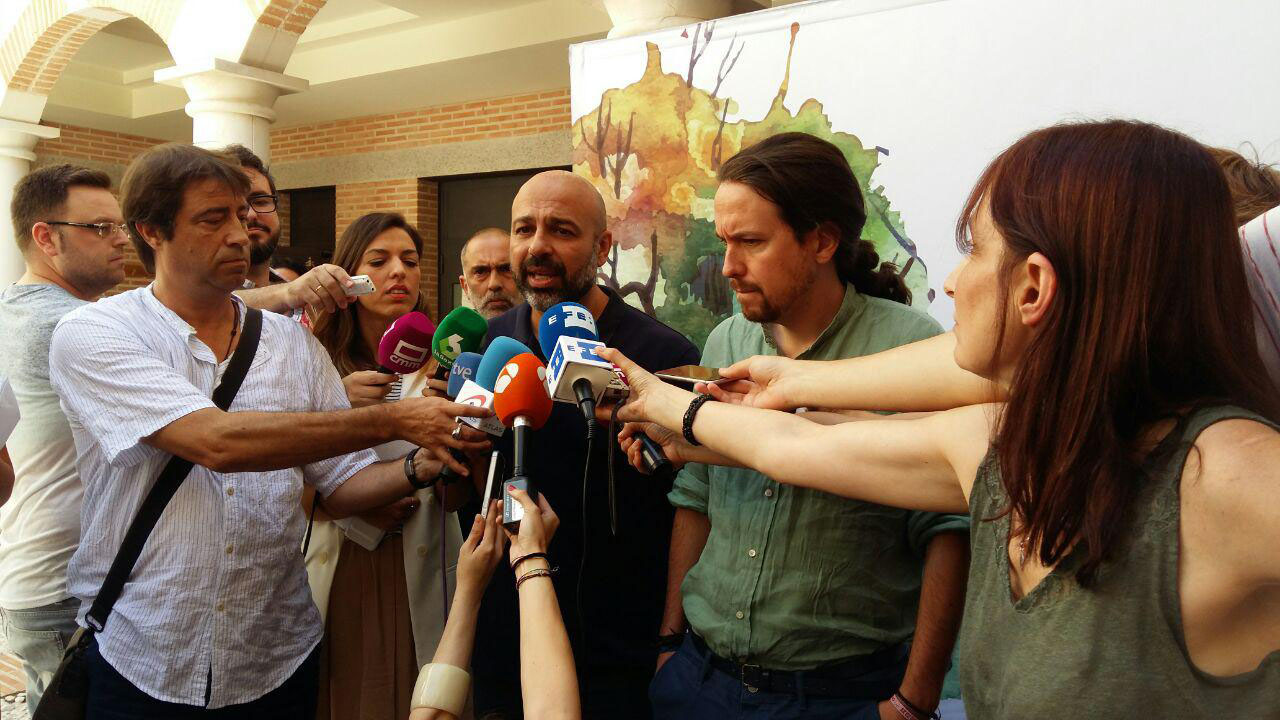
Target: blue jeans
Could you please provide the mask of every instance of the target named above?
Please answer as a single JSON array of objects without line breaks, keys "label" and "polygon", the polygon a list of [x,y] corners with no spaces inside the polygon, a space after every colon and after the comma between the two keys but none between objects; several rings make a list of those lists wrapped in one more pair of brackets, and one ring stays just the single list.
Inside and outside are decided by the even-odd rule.
[{"label": "blue jeans", "polygon": [[871,720],[879,718],[877,704],[892,695],[900,683],[905,669],[905,661],[866,672],[854,679],[862,686],[882,684],[885,689],[882,697],[819,697],[759,690],[754,693],[740,681],[713,667],[709,655],[702,655],[687,635],[682,645],[655,675],[648,692],[656,720],[719,718],[749,720],[787,720],[794,718],[844,720]]},{"label": "blue jeans", "polygon": [[26,679],[27,707],[32,710],[36,708],[49,681],[60,663],[64,651],[77,627],[76,618],[80,605],[79,599],[70,598],[53,604],[21,610],[0,610],[0,645],[6,646],[22,661]]},{"label": "blue jeans", "polygon": [[167,702],[153,698],[135,686],[120,674],[103,658],[95,641],[85,653],[89,680],[86,720],[207,720],[211,719],[236,720],[315,720],[318,696],[319,648],[313,651],[293,675],[279,687],[252,702],[211,710],[196,706]]}]

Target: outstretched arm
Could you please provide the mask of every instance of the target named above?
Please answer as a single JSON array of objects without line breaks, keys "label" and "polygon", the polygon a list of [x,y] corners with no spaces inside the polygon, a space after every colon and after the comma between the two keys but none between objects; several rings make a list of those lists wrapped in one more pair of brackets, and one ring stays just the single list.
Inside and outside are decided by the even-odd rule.
[{"label": "outstretched arm", "polygon": [[933,411],[1004,400],[1005,390],[990,381],[960,368],[954,361],[955,337],[953,333],[947,333],[870,355],[831,361],[801,361],[775,356],[756,356],[721,370],[722,377],[737,378],[738,382],[698,387],[720,400],[771,409],[790,409],[799,407],[902,411]]},{"label": "outstretched arm", "polygon": [[[789,414],[716,402],[704,404],[692,427],[695,437],[710,450],[762,473],[778,481],[896,507],[951,512],[967,512],[967,497],[978,467],[987,451],[994,406],[970,406],[911,420],[869,420],[825,426]],[[684,415],[695,394],[661,382],[614,349],[604,349],[600,354],[623,369],[631,386],[631,397],[618,416],[627,421],[651,421],[673,430],[681,428]]]}]

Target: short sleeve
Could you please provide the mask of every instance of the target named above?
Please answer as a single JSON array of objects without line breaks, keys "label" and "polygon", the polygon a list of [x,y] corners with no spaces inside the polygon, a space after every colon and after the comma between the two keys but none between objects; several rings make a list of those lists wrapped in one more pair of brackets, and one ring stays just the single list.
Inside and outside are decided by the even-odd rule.
[{"label": "short sleeve", "polygon": [[[300,339],[296,344],[300,351],[309,353],[313,382],[309,384],[312,392],[310,410],[314,412],[330,412],[350,410],[351,406],[340,376],[327,353],[317,340],[300,325],[295,329]],[[371,450],[367,449],[308,464],[303,467],[304,479],[326,498],[353,475],[365,467],[378,461],[378,456]]]},{"label": "short sleeve", "polygon": [[112,464],[134,465],[145,456],[141,441],[180,418],[199,410],[216,407],[210,396],[151,351],[137,335],[100,314],[91,322],[88,318],[69,316],[60,322],[52,335],[50,351],[50,381],[67,416],[80,423],[99,444],[108,462]]},{"label": "short sleeve", "polygon": [[919,511],[909,512],[907,519],[907,538],[909,546],[918,556],[923,557],[930,541],[939,534],[949,532],[960,532],[968,534],[971,523],[969,516]]}]

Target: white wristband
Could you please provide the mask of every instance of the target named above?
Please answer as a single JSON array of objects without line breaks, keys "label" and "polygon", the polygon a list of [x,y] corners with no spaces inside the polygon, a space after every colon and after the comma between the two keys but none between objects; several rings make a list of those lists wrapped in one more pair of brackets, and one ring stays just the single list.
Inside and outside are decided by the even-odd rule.
[{"label": "white wristband", "polygon": [[429,708],[441,710],[456,716],[461,716],[466,706],[470,689],[470,677],[467,671],[457,666],[440,663],[430,663],[421,668],[415,686],[411,703],[412,708]]}]

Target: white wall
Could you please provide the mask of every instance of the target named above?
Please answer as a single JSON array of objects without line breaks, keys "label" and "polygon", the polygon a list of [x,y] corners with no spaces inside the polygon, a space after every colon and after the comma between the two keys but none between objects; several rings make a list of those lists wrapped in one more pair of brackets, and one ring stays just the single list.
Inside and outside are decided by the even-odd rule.
[{"label": "white wall", "polygon": [[[794,111],[807,98],[821,99],[836,129],[856,134],[865,145],[889,149],[873,178],[900,212],[930,271],[930,284],[938,293],[931,311],[946,327],[951,325],[952,305],[941,291],[942,281],[959,260],[953,241],[956,217],[979,171],[1001,150],[1031,129],[1068,119],[1130,117],[1157,122],[1186,132],[1204,143],[1234,148],[1251,141],[1266,162],[1280,162],[1280,3],[1275,0],[1071,0],[937,0],[829,0],[794,5],[719,21],[711,47],[696,69],[695,85],[711,88],[720,58],[734,33],[747,43],[742,59],[719,93],[739,102],[739,117],[761,118],[780,85],[792,21],[800,24],[786,105]],[[688,61],[688,42],[677,28],[644,36],[576,45],[570,53],[574,118],[597,106],[603,90],[637,81],[645,65],[644,41],[658,43],[666,71],[684,74]]]}]

